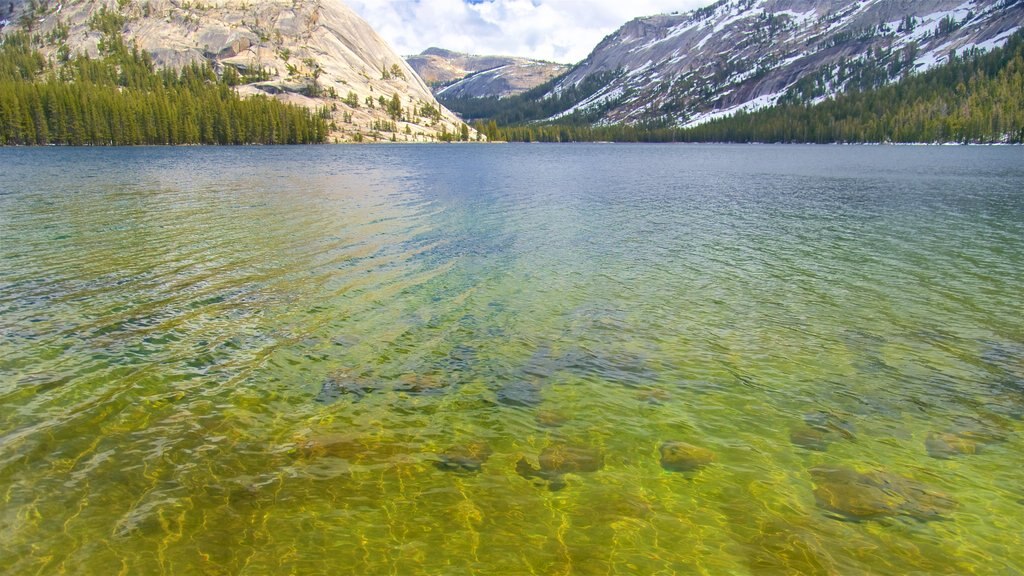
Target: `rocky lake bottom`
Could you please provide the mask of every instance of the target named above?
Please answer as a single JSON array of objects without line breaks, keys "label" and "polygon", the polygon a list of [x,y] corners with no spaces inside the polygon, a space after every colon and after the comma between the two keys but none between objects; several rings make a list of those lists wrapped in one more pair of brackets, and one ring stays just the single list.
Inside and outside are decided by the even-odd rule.
[{"label": "rocky lake bottom", "polygon": [[1019,148],[651,145],[381,146],[377,147],[57,149],[2,149],[0,191],[0,571],[15,574],[334,574],[1011,574],[1024,572],[1024,314],[1024,155]]}]

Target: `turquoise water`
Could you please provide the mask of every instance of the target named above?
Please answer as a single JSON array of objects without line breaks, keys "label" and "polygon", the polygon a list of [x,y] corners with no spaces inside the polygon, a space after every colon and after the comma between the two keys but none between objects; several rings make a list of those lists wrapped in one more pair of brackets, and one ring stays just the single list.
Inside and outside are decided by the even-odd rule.
[{"label": "turquoise water", "polygon": [[1024,320],[1024,152],[1019,148],[510,145],[200,149],[0,149],[0,571],[18,574],[470,574],[1008,574],[1024,572]]}]

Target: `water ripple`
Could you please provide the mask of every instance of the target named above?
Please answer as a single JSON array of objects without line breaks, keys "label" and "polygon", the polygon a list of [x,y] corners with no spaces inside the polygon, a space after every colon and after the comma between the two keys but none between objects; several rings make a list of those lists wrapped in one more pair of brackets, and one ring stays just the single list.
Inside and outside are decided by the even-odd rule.
[{"label": "water ripple", "polygon": [[[13,573],[441,573],[1010,573],[1024,571],[1018,552],[1024,484],[1019,468],[1024,412],[1024,340],[1018,296],[1024,291],[1024,173],[1017,149],[658,146],[397,147],[260,149],[0,150],[5,168],[0,205],[0,570]],[[667,441],[710,456],[665,466],[661,448]],[[601,466],[573,465],[571,454],[599,455]]]}]

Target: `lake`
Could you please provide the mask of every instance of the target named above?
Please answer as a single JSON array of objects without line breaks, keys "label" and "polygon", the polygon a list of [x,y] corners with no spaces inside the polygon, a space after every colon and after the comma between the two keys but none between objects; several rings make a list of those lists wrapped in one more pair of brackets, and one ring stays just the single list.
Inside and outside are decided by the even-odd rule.
[{"label": "lake", "polygon": [[893,147],[646,145],[417,146],[256,148],[0,149],[0,571],[15,574],[675,574],[1007,574],[1024,572],[1024,150],[1018,147]]}]

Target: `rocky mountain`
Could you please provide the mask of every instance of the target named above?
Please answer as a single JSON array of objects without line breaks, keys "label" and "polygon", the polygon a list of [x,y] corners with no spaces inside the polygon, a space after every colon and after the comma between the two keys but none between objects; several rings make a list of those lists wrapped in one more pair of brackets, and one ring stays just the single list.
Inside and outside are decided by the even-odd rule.
[{"label": "rocky mountain", "polygon": [[585,60],[557,82],[540,100],[563,99],[564,94],[574,94],[570,102],[546,118],[556,120],[569,115],[599,124],[655,122],[671,125],[691,125],[741,110],[753,110],[784,101],[816,102],[849,88],[868,89],[882,85],[911,72],[926,70],[964,51],[997,47],[1024,25],[1024,0],[725,0],[688,13],[665,14],[633,20],[603,40]]},{"label": "rocky mountain", "polygon": [[465,132],[463,121],[440,105],[416,72],[360,17],[339,0],[75,0],[9,0],[0,4],[0,33],[24,28],[42,40],[44,52],[57,59],[83,52],[93,57],[101,53],[106,34],[119,33],[129,43],[151,54],[157,67],[180,67],[193,62],[208,63],[220,73],[233,67],[243,80],[237,90],[244,95],[259,94],[331,111],[336,127],[333,137],[339,140],[368,140],[427,141]]},{"label": "rocky mountain", "polygon": [[510,56],[482,56],[459,53],[437,48],[429,48],[421,54],[407,57],[407,61],[425,81],[433,86],[437,95],[447,98],[474,97],[496,97],[501,98],[525,92],[565,73],[571,68],[567,65]]}]

